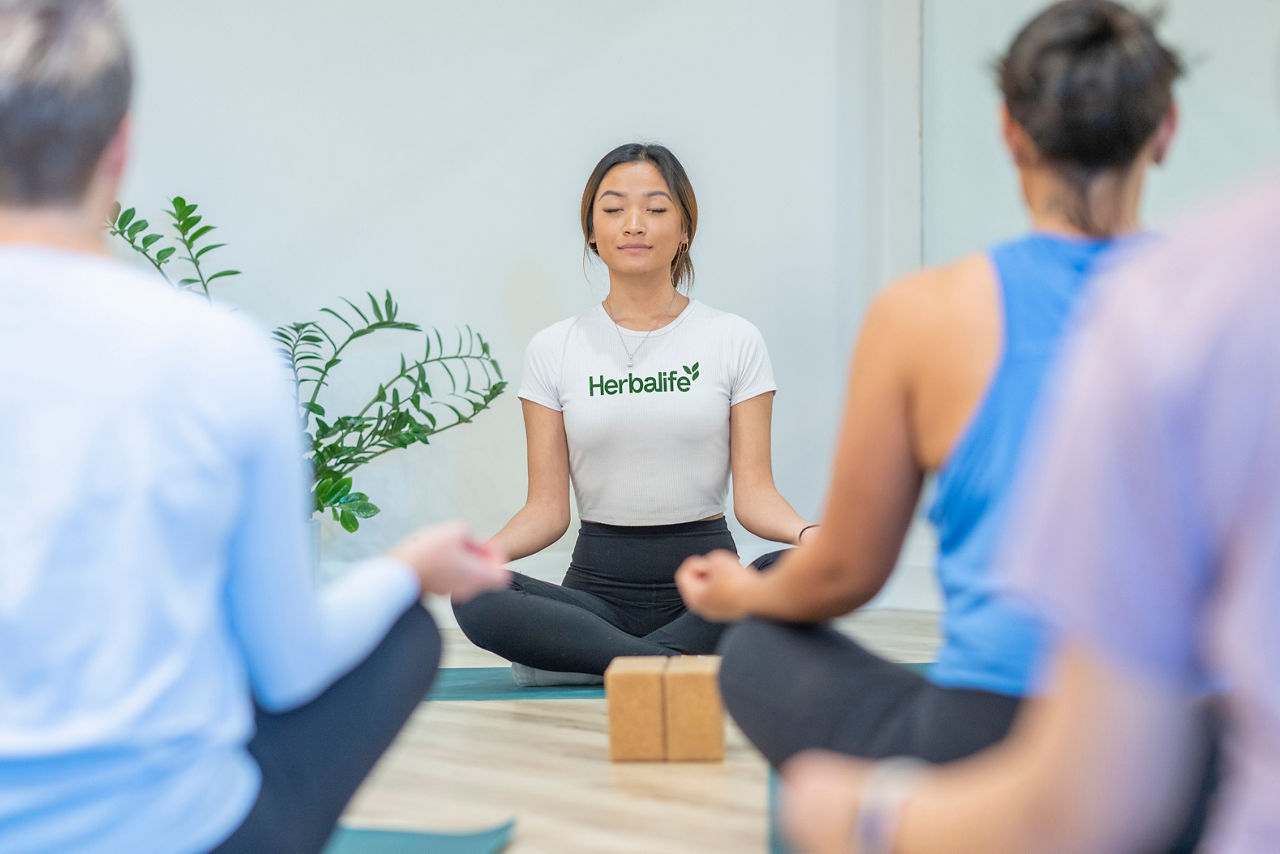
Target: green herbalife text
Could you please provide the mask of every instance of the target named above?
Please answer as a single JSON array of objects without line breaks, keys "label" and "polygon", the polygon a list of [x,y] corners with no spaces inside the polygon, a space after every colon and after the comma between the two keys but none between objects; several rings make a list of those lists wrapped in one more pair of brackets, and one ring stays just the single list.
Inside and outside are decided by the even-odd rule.
[{"label": "green herbalife text", "polygon": [[683,374],[674,370],[663,372],[647,377],[640,377],[630,373],[624,378],[608,379],[602,374],[597,377],[589,377],[589,396],[604,395],[679,392],[688,392],[699,375],[699,363],[695,363],[691,366],[683,366]]}]

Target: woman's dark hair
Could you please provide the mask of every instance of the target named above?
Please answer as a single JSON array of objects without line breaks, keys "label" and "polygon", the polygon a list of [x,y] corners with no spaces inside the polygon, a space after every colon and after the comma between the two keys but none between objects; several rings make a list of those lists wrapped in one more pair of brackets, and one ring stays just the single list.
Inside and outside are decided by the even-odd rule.
[{"label": "woman's dark hair", "polygon": [[691,184],[683,167],[671,151],[662,145],[631,143],[619,146],[604,156],[595,167],[587,181],[582,197],[580,214],[585,250],[599,254],[592,244],[594,203],[605,175],[616,166],[637,162],[648,162],[655,166],[673,194],[688,236],[688,244],[683,244],[671,263],[671,278],[674,285],[687,291],[691,289],[694,279],[694,270],[689,250],[696,232],[698,215],[696,198]]},{"label": "woman's dark hair", "polygon": [[1154,15],[1146,16],[1110,0],[1061,0],[1040,13],[1019,32],[998,65],[999,86],[1011,118],[1024,129],[1044,159],[1063,174],[1077,192],[1081,222],[1074,223],[1089,232],[1086,201],[1089,182],[1101,172],[1130,166],[1172,106],[1172,84],[1183,72],[1182,61],[1155,36]]}]

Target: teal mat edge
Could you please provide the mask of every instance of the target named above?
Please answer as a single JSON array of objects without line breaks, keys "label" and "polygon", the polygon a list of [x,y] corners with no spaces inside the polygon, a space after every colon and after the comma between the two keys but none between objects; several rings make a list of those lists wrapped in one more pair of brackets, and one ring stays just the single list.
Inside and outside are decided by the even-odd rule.
[{"label": "teal mat edge", "polygon": [[[577,686],[521,687],[515,684],[509,667],[488,667],[478,668],[457,667],[441,669],[426,701],[464,701],[530,699],[599,699],[605,696],[603,686]],[[922,675],[927,675],[928,663],[907,663],[902,666]]]},{"label": "teal mat edge", "polygon": [[498,826],[471,832],[421,832],[341,826],[334,832],[322,854],[495,854],[504,850],[510,842],[517,821],[513,819]]},{"label": "teal mat edge", "polygon": [[601,699],[605,697],[602,685],[585,686],[520,687],[515,684],[509,667],[487,667],[483,668],[442,668],[426,700],[435,701],[515,700],[522,699]]}]

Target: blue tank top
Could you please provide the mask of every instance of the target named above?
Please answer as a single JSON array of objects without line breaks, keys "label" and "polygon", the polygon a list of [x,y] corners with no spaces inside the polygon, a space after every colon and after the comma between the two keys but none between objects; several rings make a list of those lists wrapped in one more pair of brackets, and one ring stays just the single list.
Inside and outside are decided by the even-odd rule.
[{"label": "blue tank top", "polygon": [[998,597],[998,579],[992,565],[1002,541],[1003,527],[1030,423],[1070,321],[1083,296],[1090,271],[1115,241],[1078,239],[1036,233],[995,247],[989,253],[996,273],[1004,316],[1004,351],[980,405],[936,478],[936,496],[928,514],[939,535],[938,575],[945,603],[942,625],[943,643],[929,677],[934,683],[949,687],[975,688],[1015,696],[1027,695],[1045,643],[1042,627]]}]

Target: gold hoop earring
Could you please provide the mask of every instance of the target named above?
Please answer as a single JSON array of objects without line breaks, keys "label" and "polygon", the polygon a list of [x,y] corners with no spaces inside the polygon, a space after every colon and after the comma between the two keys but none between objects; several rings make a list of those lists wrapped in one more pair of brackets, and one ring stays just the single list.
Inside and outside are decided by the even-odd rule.
[{"label": "gold hoop earring", "polygon": [[684,254],[688,252],[689,248],[689,242],[682,242],[678,248],[677,255]]}]

